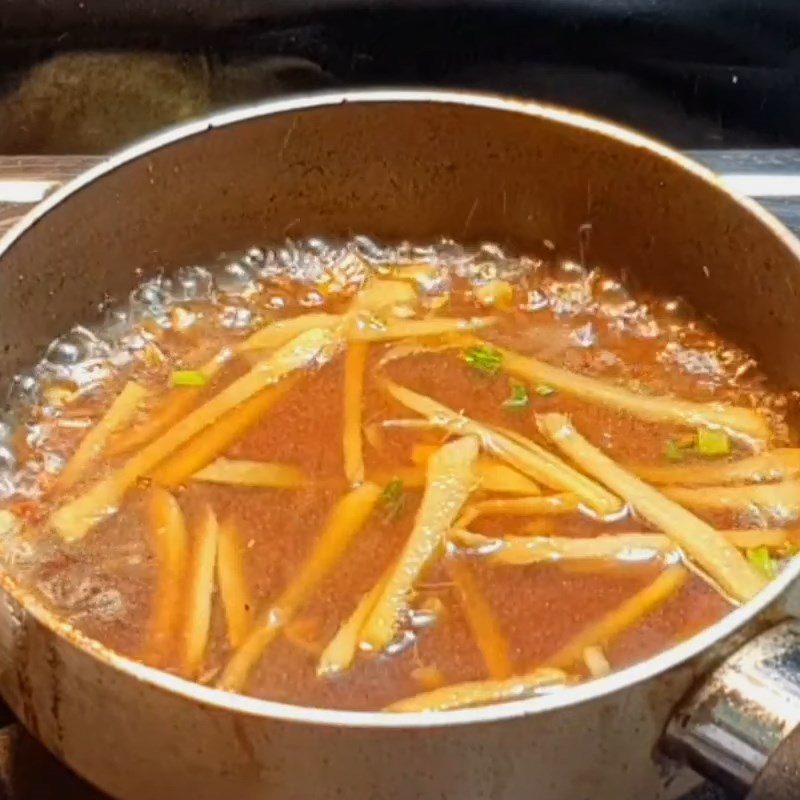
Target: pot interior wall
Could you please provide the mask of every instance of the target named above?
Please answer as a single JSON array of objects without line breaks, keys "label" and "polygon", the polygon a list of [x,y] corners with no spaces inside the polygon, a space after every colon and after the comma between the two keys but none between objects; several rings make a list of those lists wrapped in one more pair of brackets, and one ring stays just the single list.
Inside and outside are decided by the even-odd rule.
[{"label": "pot interior wall", "polygon": [[685,296],[760,357],[773,376],[800,387],[800,354],[791,324],[800,317],[800,269],[790,246],[717,188],[648,151],[601,134],[543,117],[443,102],[362,102],[354,101],[259,117],[212,129],[167,146],[120,167],[73,194],[16,240],[0,261],[0,295],[5,299],[0,324],[0,375],[3,381],[39,356],[44,345],[75,322],[94,318],[105,300],[123,297],[144,275],[215,257],[219,252],[304,234],[343,235],[359,232],[381,238],[422,240],[445,234],[461,240],[494,240],[537,253],[547,238],[567,257],[579,258],[635,276],[642,284]]}]

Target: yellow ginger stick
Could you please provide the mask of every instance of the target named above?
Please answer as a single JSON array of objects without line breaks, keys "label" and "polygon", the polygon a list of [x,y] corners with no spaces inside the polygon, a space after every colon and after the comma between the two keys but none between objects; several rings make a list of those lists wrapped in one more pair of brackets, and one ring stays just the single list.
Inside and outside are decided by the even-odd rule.
[{"label": "yellow ginger stick", "polygon": [[208,642],[210,626],[215,567],[219,531],[216,517],[212,509],[206,506],[203,510],[198,527],[190,571],[183,645],[182,671],[186,677],[196,678],[201,670]]},{"label": "yellow ginger stick", "polygon": [[713,485],[721,484],[760,483],[784,480],[800,476],[800,448],[780,448],[733,461],[720,461],[708,463],[656,465],[646,465],[631,467],[632,471],[645,481],[656,484]]},{"label": "yellow ginger stick", "polygon": [[503,348],[491,345],[502,357],[503,369],[521,379],[538,384],[543,384],[586,401],[620,410],[647,421],[658,423],[669,423],[693,427],[720,427],[755,439],[766,440],[770,435],[769,427],[765,419],[752,409],[725,405],[720,403],[699,403],[668,397],[658,397],[638,394],[625,388],[548,364],[533,357],[525,356]]},{"label": "yellow ginger stick", "polygon": [[192,476],[212,462],[243,436],[282,398],[296,385],[300,375],[293,374],[286,377],[279,383],[262,390],[249,399],[225,414],[212,426],[202,431],[176,450],[162,462],[150,474],[155,482],[167,488],[174,488],[184,483]]},{"label": "yellow ginger stick", "polygon": [[111,435],[131,420],[146,395],[146,390],[135,382],[129,381],[121,392],[112,403],[102,418],[87,433],[53,484],[53,491],[63,491],[70,488],[81,479],[86,470],[104,451]]},{"label": "yellow ginger stick", "polygon": [[416,581],[444,546],[447,532],[460,511],[476,482],[474,467],[478,454],[478,440],[472,435],[444,444],[430,459],[427,468],[427,485],[417,514],[412,532],[378,600],[363,627],[362,642],[372,650],[383,651],[396,633]]},{"label": "yellow ginger stick", "polygon": [[174,646],[179,625],[189,552],[188,536],[184,517],[176,499],[167,491],[156,487],[150,491],[148,499],[148,514],[157,567],[157,578],[155,594],[145,649],[145,660],[162,664]]},{"label": "yellow ginger stick", "polygon": [[317,668],[317,675],[321,677],[329,677],[340,673],[349,668],[355,657],[364,623],[374,607],[391,572],[391,565],[370,590],[362,596],[352,613],[342,624],[333,638],[322,653]]},{"label": "yellow ginger stick", "polygon": [[356,485],[364,480],[363,444],[362,437],[363,393],[365,370],[369,344],[362,342],[351,342],[348,346],[345,362],[343,433],[343,450],[345,475],[350,485]]},{"label": "yellow ginger stick", "polygon": [[567,676],[561,669],[543,668],[525,675],[511,677],[506,679],[468,682],[450,685],[398,701],[388,706],[385,710],[392,712],[429,712],[450,710],[513,700],[520,700],[534,695],[542,689],[551,689],[566,684]]},{"label": "yellow ginger stick", "polygon": [[448,559],[447,568],[456,585],[460,600],[469,625],[488,670],[489,678],[500,679],[509,677],[513,671],[509,644],[500,627],[492,610],[469,567],[463,559]]},{"label": "yellow ginger stick", "polygon": [[269,384],[276,383],[289,373],[324,357],[339,341],[329,330],[312,329],[300,335],[263,362],[259,363],[140,451],[110,475],[94,484],[85,492],[53,513],[50,524],[65,541],[79,540],[99,521],[115,511],[128,489],[141,477],[148,474],[155,466],[199,432],[211,426],[228,411],[242,403]]},{"label": "yellow ginger stick", "polygon": [[559,414],[543,414],[538,419],[540,428],[547,437],[577,464],[625,498],[642,518],[665,533],[727,592],[736,599],[746,602],[766,585],[766,579],[716,530],[661,493],[618,465],[578,433],[566,416]]},{"label": "yellow ginger stick", "polygon": [[674,565],[663,571],[654,581],[595,622],[586,627],[549,658],[545,662],[547,666],[564,669],[569,669],[581,660],[586,649],[598,645],[604,648],[615,638],[662,605],[679,591],[684,585],[690,574],[683,565]]},{"label": "yellow ginger stick", "polygon": [[297,488],[307,485],[308,481],[303,472],[295,466],[277,463],[219,458],[192,476],[192,480],[237,486],[272,488]]},{"label": "yellow ginger stick", "polygon": [[244,558],[244,543],[234,523],[230,519],[219,525],[219,535],[217,559],[217,578],[220,590],[220,595],[225,613],[229,642],[232,647],[237,647],[244,641],[252,626],[254,614],[254,602],[246,577]]},{"label": "yellow ginger stick", "polygon": [[219,681],[220,688],[237,691],[243,687],[251,670],[264,652],[321,581],[340,561],[353,538],[367,521],[381,493],[380,486],[366,482],[341,498],[330,515],[320,536],[293,580],[280,596],[262,613],[248,636],[231,657]]},{"label": "yellow ginger stick", "polygon": [[486,450],[535,480],[557,490],[568,491],[578,495],[582,501],[602,515],[610,514],[620,510],[622,505],[618,499],[595,481],[578,472],[557,456],[523,437],[495,430],[464,415],[460,414],[430,398],[388,381],[386,387],[389,393],[402,404],[427,418],[429,422],[453,433],[478,436]]}]

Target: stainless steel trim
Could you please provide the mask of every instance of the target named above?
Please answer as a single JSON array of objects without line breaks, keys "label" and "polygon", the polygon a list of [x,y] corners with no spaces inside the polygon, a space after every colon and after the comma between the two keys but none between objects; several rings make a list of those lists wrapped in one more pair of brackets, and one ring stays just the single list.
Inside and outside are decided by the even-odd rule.
[{"label": "stainless steel trim", "polygon": [[719,176],[731,190],[756,199],[762,198],[793,197],[800,198],[800,175],[780,175],[758,174],[724,173]]},{"label": "stainless steel trim", "polygon": [[666,730],[663,746],[666,751],[740,796],[745,794],[755,782],[771,755],[800,722],[800,620],[789,620],[754,638],[727,660],[691,695],[677,708]]},{"label": "stainless steel trim", "polygon": [[48,193],[59,185],[56,181],[49,180],[9,179],[0,181],[0,203],[33,204],[42,200]]}]

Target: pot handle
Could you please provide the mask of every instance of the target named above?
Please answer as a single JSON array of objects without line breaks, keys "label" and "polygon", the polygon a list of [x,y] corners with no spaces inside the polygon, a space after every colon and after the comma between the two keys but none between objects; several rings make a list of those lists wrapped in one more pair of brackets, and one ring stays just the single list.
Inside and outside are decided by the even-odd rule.
[{"label": "pot handle", "polygon": [[749,800],[786,800],[800,797],[800,641],[800,620],[792,619],[778,624],[753,638],[720,665],[699,687],[695,687],[677,707],[665,730],[661,745],[666,754],[687,764],[702,775],[716,782],[736,797],[745,797]]}]

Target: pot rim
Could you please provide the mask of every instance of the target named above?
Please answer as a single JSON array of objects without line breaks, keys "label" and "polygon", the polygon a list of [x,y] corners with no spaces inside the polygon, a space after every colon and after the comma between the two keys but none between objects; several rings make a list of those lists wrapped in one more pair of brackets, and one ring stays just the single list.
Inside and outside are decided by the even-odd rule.
[{"label": "pot rim", "polygon": [[[604,697],[678,667],[735,632],[777,599],[800,574],[799,556],[757,596],[691,638],[651,658],[598,679],[525,699],[466,709],[432,713],[418,712],[393,713],[334,710],[287,704],[232,693],[194,683],[121,656],[67,624],[7,574],[0,574],[0,586],[47,628],[64,641],[135,680],[194,702],[244,715],[334,727],[398,729],[411,728],[431,728],[500,721],[561,709]],[[428,103],[463,106],[525,115],[588,131],[643,150],[694,175],[749,212],[787,247],[800,263],[800,242],[772,215],[755,202],[732,191],[714,173],[657,140],[620,125],[584,113],[534,101],[467,91],[384,88],[364,90],[328,91],[260,102],[169,128],[121,150],[62,186],[28,213],[0,238],[0,269],[4,254],[49,211],[108,173],[164,147],[218,128],[262,117],[308,111],[337,105],[362,104]]]}]

